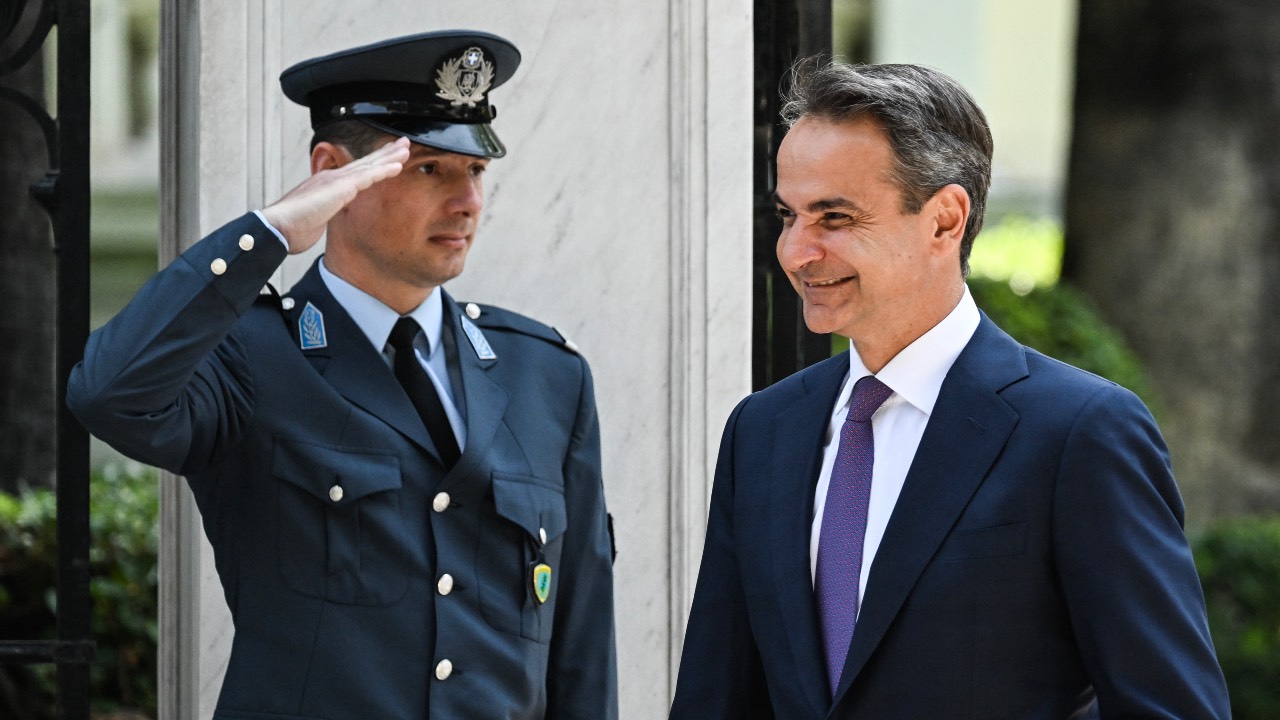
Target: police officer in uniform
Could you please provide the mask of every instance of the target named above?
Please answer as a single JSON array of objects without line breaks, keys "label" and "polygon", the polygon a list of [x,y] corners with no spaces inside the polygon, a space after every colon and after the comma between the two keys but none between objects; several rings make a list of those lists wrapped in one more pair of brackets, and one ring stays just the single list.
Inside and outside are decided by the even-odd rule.
[{"label": "police officer in uniform", "polygon": [[[481,212],[483,172],[505,149],[493,130],[489,92],[511,77],[520,60],[516,47],[500,37],[473,31],[443,31],[398,38],[302,62],[282,74],[285,95],[310,108],[314,133],[310,177],[278,202],[232,221],[197,243],[149,281],[124,311],[92,336],[68,386],[68,404],[88,429],[127,455],[185,476],[194,492],[237,632],[215,718],[608,720],[617,716],[610,536],[600,473],[599,434],[590,372],[575,348],[554,329],[506,310],[453,300],[440,286],[460,273]],[[327,229],[327,252],[284,297],[264,286],[286,256],[312,247]]]}]

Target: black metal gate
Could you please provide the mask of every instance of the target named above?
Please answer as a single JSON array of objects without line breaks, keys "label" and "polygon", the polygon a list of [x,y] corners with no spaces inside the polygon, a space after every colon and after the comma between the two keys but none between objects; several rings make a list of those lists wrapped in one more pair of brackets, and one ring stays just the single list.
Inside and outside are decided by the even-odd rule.
[{"label": "black metal gate", "polygon": [[811,333],[804,324],[800,300],[776,261],[775,245],[780,227],[772,197],[774,186],[774,161],[783,132],[779,122],[779,89],[785,73],[796,58],[816,53],[831,53],[832,0],[754,0],[755,80],[753,178],[754,217],[753,228],[753,389],[760,389],[831,355],[830,336]]},{"label": "black metal gate", "polygon": [[0,642],[0,664],[57,664],[57,719],[64,720],[89,719],[89,664],[95,654],[90,636],[89,543],[89,437],[69,413],[64,402],[67,376],[82,355],[89,329],[89,75],[90,15],[89,0],[4,0],[0,7],[0,41],[6,40],[19,27],[31,27],[29,36],[13,45],[18,49],[8,57],[0,57],[0,82],[40,53],[53,29],[57,28],[56,120],[36,98],[0,84],[0,102],[13,103],[27,112],[43,129],[50,170],[30,190],[52,218],[57,292],[57,323],[55,361],[57,412],[57,459],[56,482],[58,560],[56,639],[52,641]]}]

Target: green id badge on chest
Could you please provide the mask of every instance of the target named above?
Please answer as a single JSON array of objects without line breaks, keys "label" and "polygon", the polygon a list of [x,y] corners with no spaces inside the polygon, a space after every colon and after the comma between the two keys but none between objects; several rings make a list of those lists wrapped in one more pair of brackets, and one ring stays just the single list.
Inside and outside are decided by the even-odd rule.
[{"label": "green id badge on chest", "polygon": [[544,604],[548,599],[551,591],[552,569],[549,565],[543,562],[530,563],[530,576],[531,584],[534,596],[539,604]]}]

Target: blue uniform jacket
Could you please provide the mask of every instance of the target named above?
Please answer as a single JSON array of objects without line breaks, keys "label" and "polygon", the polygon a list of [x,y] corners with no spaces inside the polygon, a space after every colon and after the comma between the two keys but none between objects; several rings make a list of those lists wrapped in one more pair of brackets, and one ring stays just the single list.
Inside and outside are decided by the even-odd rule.
[{"label": "blue uniform jacket", "polygon": [[[513,313],[486,307],[475,321],[496,359],[472,342],[459,307],[445,295],[445,341],[467,418],[467,446],[457,465],[446,474],[422,422],[386,363],[328,292],[314,266],[285,299],[259,293],[287,254],[280,241],[251,213],[210,234],[155,276],[116,318],[93,334],[69,382],[68,404],[89,430],[127,455],[186,476],[197,501],[235,627],[235,639],[215,718],[233,718],[599,720],[617,717],[610,539],[600,471],[599,433],[589,367],[554,330]],[[538,602],[532,568],[541,562],[552,567],[549,597]],[[309,304],[323,315],[323,344],[301,314]]]},{"label": "blue uniform jacket", "polygon": [[975,335],[949,370],[876,554],[838,688],[832,698],[828,685],[810,569],[810,527],[826,425],[850,362],[845,352],[742,400],[727,422],[716,470],[706,542],[682,658],[671,720],[1062,720],[1083,715],[1095,698],[1101,718],[1206,720],[1230,717],[1227,692],[1209,635],[1202,593],[1182,529],[1183,507],[1171,474],[1167,450],[1150,414],[1132,392],[1022,347],[983,316]]}]

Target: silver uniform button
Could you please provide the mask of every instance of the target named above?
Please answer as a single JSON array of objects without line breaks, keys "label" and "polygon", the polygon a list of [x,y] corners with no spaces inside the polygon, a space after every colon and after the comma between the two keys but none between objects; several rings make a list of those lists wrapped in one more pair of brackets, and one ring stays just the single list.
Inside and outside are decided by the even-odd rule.
[{"label": "silver uniform button", "polygon": [[341,501],[344,496],[343,488],[337,485],[333,485],[329,491],[329,498],[336,503]]},{"label": "silver uniform button", "polygon": [[465,312],[468,317],[473,320],[478,319],[481,314],[481,310],[477,304],[473,303],[467,303],[465,307]]},{"label": "silver uniform button", "polygon": [[541,543],[545,545],[547,542],[547,534],[544,528],[539,528],[538,532]]},{"label": "silver uniform button", "polygon": [[437,665],[435,671],[436,678],[442,681],[448,679],[451,675],[453,671],[453,663],[448,659],[442,659]]},{"label": "silver uniform button", "polygon": [[451,500],[449,494],[446,492],[440,492],[434,497],[432,505],[435,512],[442,513],[449,508]]},{"label": "silver uniform button", "polygon": [[562,340],[565,348],[575,353],[579,353],[579,349],[577,345],[560,331],[558,328],[552,328],[558,333]]},{"label": "silver uniform button", "polygon": [[252,250],[255,242],[253,236],[246,234],[239,239],[239,246],[242,250],[247,252]]},{"label": "silver uniform button", "polygon": [[281,299],[281,308],[287,311],[292,310],[295,306],[295,300],[290,297],[285,297]]},{"label": "silver uniform button", "polygon": [[214,275],[222,275],[227,269],[227,264],[225,260],[221,258],[216,258],[211,262],[210,269]]},{"label": "silver uniform button", "polygon": [[446,573],[441,576],[438,582],[437,587],[439,594],[443,596],[446,596],[450,594],[454,586],[454,580],[450,574]]}]

